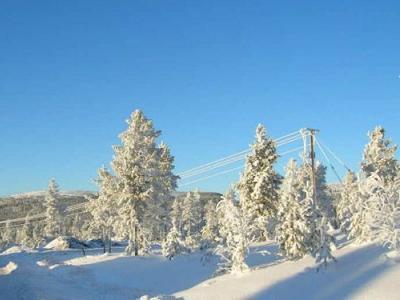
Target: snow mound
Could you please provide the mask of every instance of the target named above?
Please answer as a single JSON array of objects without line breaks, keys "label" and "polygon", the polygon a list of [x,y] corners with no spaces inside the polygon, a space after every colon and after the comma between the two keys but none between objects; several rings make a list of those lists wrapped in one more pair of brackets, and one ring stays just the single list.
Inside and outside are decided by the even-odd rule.
[{"label": "snow mound", "polygon": [[29,253],[34,252],[33,250],[27,247],[23,246],[15,245],[17,246],[13,246],[5,250],[0,254],[2,255],[13,254],[26,252]]},{"label": "snow mound", "polygon": [[183,300],[183,298],[178,298],[174,296],[164,295],[160,295],[153,297],[151,297],[147,295],[144,295],[140,297],[139,300]]},{"label": "snow mound", "polygon": [[5,267],[1,268],[0,269],[0,275],[6,275],[10,274],[15,270],[16,270],[18,266],[14,262],[10,261]]},{"label": "snow mound", "polygon": [[37,265],[41,267],[47,267],[49,266],[49,262],[46,260],[39,260],[41,261],[37,261]]},{"label": "snow mound", "polygon": [[386,257],[391,260],[396,262],[400,262],[400,251],[391,251],[387,253],[386,252]]},{"label": "snow mound", "polygon": [[66,236],[61,236],[53,240],[44,247],[46,249],[60,250],[71,249],[81,249],[86,247],[88,246],[84,243],[75,238]]}]

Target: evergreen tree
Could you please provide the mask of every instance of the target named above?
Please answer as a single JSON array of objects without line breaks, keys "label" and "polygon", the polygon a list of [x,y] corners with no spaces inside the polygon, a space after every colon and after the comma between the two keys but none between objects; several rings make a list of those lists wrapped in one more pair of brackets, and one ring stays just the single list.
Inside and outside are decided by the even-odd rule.
[{"label": "evergreen tree", "polygon": [[29,214],[28,214],[25,219],[24,225],[23,226],[19,232],[18,237],[18,242],[22,245],[29,247],[33,247],[35,246],[33,242],[33,229],[31,223],[29,219]]},{"label": "evergreen tree", "polygon": [[147,239],[142,236],[145,234],[143,223],[146,209],[154,194],[154,176],[157,176],[156,170],[158,153],[156,145],[156,140],[160,133],[154,129],[152,121],[146,118],[141,111],[136,110],[127,121],[128,125],[128,129],[120,135],[121,145],[115,146],[114,149],[115,155],[112,164],[113,169],[118,182],[119,192],[118,190],[119,221],[121,224],[119,227],[121,235],[127,235],[128,239],[128,245],[125,253],[139,255],[139,248],[144,247],[139,243]]},{"label": "evergreen tree", "polygon": [[320,211],[326,218],[328,223],[333,223],[334,215],[334,211],[332,202],[334,202],[329,192],[328,187],[326,181],[326,172],[327,168],[321,162],[317,161],[316,168],[316,172],[315,170],[316,175],[317,205]]},{"label": "evergreen tree", "polygon": [[218,237],[218,221],[216,211],[216,205],[212,202],[214,201],[208,201],[204,209],[204,214],[205,224],[202,229],[201,234],[202,232],[202,241],[203,247],[207,248],[214,244],[217,241]]},{"label": "evergreen tree", "polygon": [[302,204],[303,208],[304,216],[306,223],[307,230],[305,230],[308,234],[305,238],[305,244],[307,248],[309,254],[315,257],[318,250],[319,252],[320,242],[320,238],[321,236],[318,227],[319,221],[322,216],[318,206],[315,202],[313,198],[313,189],[311,181],[307,177],[303,186],[303,195]]},{"label": "evergreen tree", "polygon": [[15,235],[16,237],[15,231],[12,227],[11,225],[11,221],[9,220],[7,220],[4,230],[3,236],[3,240],[5,244],[5,246],[7,246],[15,242]]},{"label": "evergreen tree", "polygon": [[343,181],[343,185],[338,201],[336,209],[338,219],[340,224],[340,228],[345,232],[349,232],[351,223],[351,219],[353,215],[356,211],[355,207],[357,199],[357,178],[353,171],[349,171],[346,175]]},{"label": "evergreen tree", "polygon": [[354,203],[353,213],[350,220],[349,235],[350,238],[354,238],[356,243],[361,243],[371,241],[373,238],[373,228],[372,228],[374,213],[373,213],[377,208],[377,203],[370,197],[375,194],[376,190],[376,176],[371,176],[360,179],[357,186],[357,190],[352,194],[353,203]]},{"label": "evergreen tree", "polygon": [[49,184],[47,192],[45,198],[46,216],[46,220],[45,233],[47,236],[54,237],[57,235],[61,234],[61,225],[62,221],[60,205],[59,200],[59,189],[58,185],[54,179],[52,179]]},{"label": "evergreen tree", "polygon": [[245,169],[241,176],[237,186],[239,193],[241,205],[246,215],[258,228],[260,232],[258,235],[266,238],[268,234],[267,229],[269,225],[269,235],[274,231],[275,220],[278,207],[278,192],[281,181],[281,176],[274,170],[274,166],[278,158],[275,142],[271,138],[267,136],[264,126],[260,124],[257,128],[256,133],[256,139],[253,145],[251,145],[251,153],[247,156]]},{"label": "evergreen tree", "polygon": [[378,204],[378,208],[376,212],[377,235],[378,239],[384,246],[388,246],[389,249],[400,251],[400,173],[396,178],[384,186],[383,185],[383,179],[377,182],[381,188],[378,188],[376,194]]},{"label": "evergreen tree", "polygon": [[328,261],[331,260],[336,261],[335,257],[332,254],[332,250],[334,250],[335,242],[334,237],[328,233],[328,223],[327,218],[328,217],[324,216],[320,219],[319,229],[318,227],[320,236],[319,242],[319,246],[318,250],[315,255],[317,265],[319,262],[320,266],[317,269],[318,271],[321,266],[323,267],[327,267]]},{"label": "evergreen tree", "polygon": [[146,211],[146,219],[145,217],[146,226],[150,231],[153,240],[162,240],[165,236],[167,232],[168,220],[168,211],[172,201],[173,201],[173,197],[172,193],[176,190],[177,184],[177,180],[179,177],[173,174],[174,164],[174,157],[171,155],[170,150],[166,144],[162,142],[157,149],[158,153],[158,159],[157,172],[156,176],[153,176],[153,187],[154,185],[153,194],[148,203],[148,208]]},{"label": "evergreen tree", "polygon": [[[100,168],[98,174],[97,183],[99,187],[99,193],[98,197],[90,199],[89,205],[91,214],[93,218],[91,225],[92,229],[99,234],[102,238],[104,246],[104,252],[111,252],[111,241],[113,230],[113,226],[117,218],[117,207],[116,205],[118,197],[118,186],[115,177],[110,174],[105,168]],[[80,226],[82,224],[77,224],[76,227]]]},{"label": "evergreen tree", "polygon": [[39,222],[35,222],[33,225],[32,232],[32,243],[34,248],[36,248],[40,246],[40,245],[44,240],[43,228]]},{"label": "evergreen tree", "polygon": [[183,205],[179,199],[180,198],[176,197],[172,205],[171,214],[171,221],[172,227],[175,227],[179,234],[181,236],[183,232],[182,223],[182,215]]},{"label": "evergreen tree", "polygon": [[392,145],[391,141],[385,138],[385,129],[379,126],[372,131],[368,133],[370,141],[365,147],[363,156],[363,160],[361,166],[364,177],[368,177],[373,173],[375,173],[386,182],[395,178],[399,171],[399,167],[398,162],[395,158],[395,154],[397,149],[397,145]]},{"label": "evergreen tree", "polygon": [[278,214],[277,240],[282,254],[291,259],[297,259],[302,257],[307,253],[308,249],[306,244],[310,229],[307,225],[307,221],[305,218],[305,213],[302,200],[303,190],[301,173],[294,160],[290,160],[286,167],[286,175],[281,186],[280,197],[280,204]]},{"label": "evergreen tree", "polygon": [[201,231],[202,213],[201,214],[200,195],[198,189],[193,192],[188,192],[183,202],[182,217],[183,230],[184,234],[185,242],[186,247],[190,249],[195,249],[200,241],[201,234],[200,229]]},{"label": "evergreen tree", "polygon": [[[395,158],[395,154],[397,146],[391,144],[390,140],[385,139],[385,130],[381,127],[376,127],[374,131],[369,134],[370,141],[364,149],[363,160],[361,164],[362,169],[358,187],[358,192],[355,205],[355,211],[351,219],[350,230],[349,236],[355,238],[357,243],[376,240],[380,229],[385,226],[382,222],[384,218],[389,221],[390,211],[395,211],[395,207],[393,206],[391,201],[384,201],[381,199],[387,199],[388,194],[393,186],[396,186],[396,177],[399,172],[398,162]],[[382,218],[382,212],[386,212],[389,216]]]},{"label": "evergreen tree", "polygon": [[253,241],[250,237],[251,227],[249,221],[243,213],[236,203],[235,191],[231,188],[224,196],[217,206],[217,211],[220,211],[222,217],[220,220],[219,227],[221,238],[220,240],[221,244],[217,246],[215,253],[222,257],[223,262],[219,266],[218,273],[230,272],[233,273],[240,273],[248,269],[245,259],[248,253],[249,244]]},{"label": "evergreen tree", "polygon": [[167,235],[166,240],[163,242],[162,247],[162,254],[170,260],[175,256],[184,251],[184,245],[180,237],[180,235],[176,227],[174,226],[173,226],[170,231]]}]

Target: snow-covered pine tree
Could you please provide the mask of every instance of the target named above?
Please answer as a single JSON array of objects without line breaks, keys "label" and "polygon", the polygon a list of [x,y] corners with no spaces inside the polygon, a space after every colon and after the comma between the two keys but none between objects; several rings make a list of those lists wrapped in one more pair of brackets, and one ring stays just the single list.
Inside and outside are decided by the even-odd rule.
[{"label": "snow-covered pine tree", "polygon": [[104,252],[111,252],[111,241],[113,230],[113,226],[116,221],[117,217],[118,184],[115,177],[110,174],[104,167],[98,170],[98,177],[96,181],[99,187],[99,192],[98,197],[91,198],[89,202],[89,210],[93,218],[91,225],[92,230],[100,235],[103,241],[104,247]]},{"label": "snow-covered pine tree", "polygon": [[222,257],[222,262],[219,266],[217,273],[223,273],[227,272],[234,273],[240,273],[248,269],[245,259],[248,253],[249,246],[252,241],[250,234],[252,230],[248,219],[241,209],[236,203],[236,197],[234,189],[232,187],[217,205],[217,209],[220,213],[221,219],[219,219],[219,229],[221,237],[220,240],[221,244],[216,247],[215,253]]},{"label": "snow-covered pine tree", "polygon": [[397,149],[397,145],[392,145],[391,141],[385,138],[385,130],[381,127],[376,127],[374,131],[368,134],[370,139],[364,150],[361,173],[358,186],[358,192],[355,210],[351,220],[350,231],[349,235],[354,238],[359,243],[376,240],[378,234],[377,229],[382,226],[381,211],[391,210],[383,204],[382,198],[386,198],[385,191],[395,184],[394,182],[400,171],[398,162],[395,158],[395,153]]},{"label": "snow-covered pine tree", "polygon": [[40,246],[40,245],[44,240],[44,236],[42,223],[36,222],[33,224],[32,233],[32,239],[33,247],[36,248]]},{"label": "snow-covered pine tree", "polygon": [[341,230],[346,233],[348,233],[350,229],[352,215],[355,213],[356,209],[355,209],[357,198],[358,193],[357,192],[357,178],[353,171],[348,171],[344,178],[343,182],[342,187],[336,208],[336,211]]},{"label": "snow-covered pine tree", "polygon": [[278,192],[281,181],[281,176],[274,170],[274,166],[278,158],[275,142],[271,138],[266,135],[266,131],[264,126],[259,124],[256,130],[256,140],[251,146],[251,152],[247,157],[244,171],[241,175],[240,179],[237,185],[241,204],[244,212],[253,223],[257,225],[259,232],[255,234],[260,238],[265,238],[273,233],[276,215],[278,208]]},{"label": "snow-covered pine tree", "polygon": [[182,216],[183,204],[181,200],[180,201],[178,197],[176,197],[173,202],[170,215],[171,221],[171,226],[176,228],[180,236],[182,236],[183,232],[182,220]]},{"label": "snow-covered pine tree", "polygon": [[357,189],[351,194],[350,194],[353,205],[353,211],[350,219],[349,230],[349,237],[354,239],[356,243],[361,243],[369,241],[372,239],[371,223],[372,221],[372,212],[370,208],[369,208],[371,204],[370,199],[371,190],[374,190],[374,178],[370,176],[371,177],[366,178],[358,179],[357,184]]},{"label": "snow-covered pine tree", "polygon": [[318,250],[315,255],[317,265],[318,264],[320,264],[317,269],[318,270],[322,267],[327,267],[328,261],[331,260],[336,261],[335,257],[332,254],[332,250],[336,249],[335,248],[335,241],[333,236],[328,233],[328,221],[326,216],[322,216],[324,217],[320,218],[320,223],[318,227],[318,231],[320,235],[319,243],[319,247]]},{"label": "snow-covered pine tree", "polygon": [[193,250],[197,248],[201,238],[201,228],[202,216],[200,200],[200,195],[197,189],[195,191],[187,193],[185,198],[183,202],[182,217],[182,223],[184,235],[185,242],[185,246],[189,249]]},{"label": "snow-covered pine tree", "polygon": [[286,174],[281,187],[280,194],[280,203],[278,211],[278,219],[277,234],[276,238],[282,254],[290,259],[297,259],[302,257],[307,253],[308,249],[306,244],[310,229],[305,218],[305,213],[302,200],[303,190],[303,183],[301,174],[295,160],[290,160],[285,168]]},{"label": "snow-covered pine tree", "polygon": [[9,220],[7,220],[4,230],[3,235],[3,240],[5,244],[5,246],[7,246],[15,242],[16,233],[15,232],[14,228],[12,228],[11,221]]},{"label": "snow-covered pine tree", "polygon": [[50,237],[54,237],[61,234],[62,217],[61,215],[59,199],[59,188],[57,183],[55,179],[51,179],[49,183],[48,189],[45,196],[46,218],[45,232],[46,236]]},{"label": "snow-covered pine tree", "polygon": [[175,256],[182,252],[185,249],[183,241],[181,239],[180,234],[175,226],[173,226],[167,235],[166,239],[165,240],[162,245],[162,254],[170,260]]},{"label": "snow-covered pine tree", "polygon": [[305,239],[305,244],[307,248],[307,252],[316,259],[316,263],[322,263],[321,265],[326,266],[329,259],[330,260],[335,260],[331,253],[333,246],[335,243],[334,237],[328,233],[329,215],[329,211],[324,203],[324,194],[326,186],[325,184],[325,171],[319,173],[320,178],[318,178],[318,167],[316,171],[316,184],[317,194],[313,197],[314,194],[311,177],[311,167],[306,161],[302,168],[303,186],[303,198],[302,203],[304,215],[306,222],[306,231],[308,234]]},{"label": "snow-covered pine tree", "polygon": [[161,133],[154,129],[152,121],[146,118],[141,111],[136,110],[127,121],[128,125],[127,130],[120,135],[121,145],[114,146],[115,155],[111,164],[118,182],[119,192],[118,203],[119,211],[118,211],[120,226],[117,227],[122,231],[118,234],[128,236],[128,245],[125,253],[130,254],[138,255],[140,248],[146,248],[142,242],[149,240],[145,236],[147,233],[144,226],[145,211],[155,192],[154,180],[154,176],[158,176],[158,172],[157,167],[159,159],[158,150],[156,146],[156,140]]},{"label": "snow-covered pine tree", "polygon": [[362,172],[364,177],[368,177],[373,173],[375,173],[386,182],[389,180],[393,180],[397,175],[399,171],[399,166],[398,162],[395,158],[395,154],[397,149],[397,145],[392,145],[392,142],[388,139],[385,138],[385,128],[378,126],[373,131],[368,133],[370,140],[368,144],[365,147],[363,155],[363,159],[361,163]]},{"label": "snow-covered pine tree", "polygon": [[303,190],[303,194],[301,202],[303,207],[304,217],[306,221],[307,230],[306,231],[308,234],[305,239],[305,244],[310,255],[315,256],[319,249],[320,243],[320,233],[318,227],[319,221],[322,216],[318,206],[314,201],[313,196],[313,189],[312,184],[308,177],[305,177],[305,181],[304,181],[302,186]]},{"label": "snow-covered pine tree", "polygon": [[24,246],[30,247],[34,247],[35,246],[33,242],[33,229],[31,223],[29,219],[29,214],[25,217],[25,221],[24,224],[18,233],[18,243],[19,243]]},{"label": "snow-covered pine tree", "polygon": [[208,248],[212,246],[217,241],[218,237],[218,222],[216,210],[216,206],[213,201],[209,200],[205,206],[204,210],[204,214],[205,224],[202,229],[201,234],[202,232],[202,248]]},{"label": "snow-covered pine tree", "polygon": [[157,176],[153,176],[154,181],[153,186],[154,184],[153,194],[148,204],[148,208],[146,211],[146,219],[145,217],[146,226],[149,230],[151,232],[152,240],[162,240],[166,236],[169,222],[168,218],[169,216],[169,209],[173,200],[173,193],[176,189],[178,176],[174,175],[173,171],[174,169],[174,157],[171,155],[169,147],[164,143],[162,141],[158,147],[158,155]]},{"label": "snow-covered pine tree", "polygon": [[333,200],[330,194],[326,181],[326,172],[327,168],[321,162],[317,161],[315,173],[316,177],[317,205],[322,215],[323,215],[327,218],[326,222],[333,224],[335,216],[334,211],[333,204]]},{"label": "snow-covered pine tree", "polygon": [[387,183],[383,187],[383,179],[376,182],[382,188],[378,188],[375,195],[378,197],[378,208],[375,215],[377,227],[377,236],[379,241],[385,246],[392,250],[400,251],[400,173],[396,178]]}]

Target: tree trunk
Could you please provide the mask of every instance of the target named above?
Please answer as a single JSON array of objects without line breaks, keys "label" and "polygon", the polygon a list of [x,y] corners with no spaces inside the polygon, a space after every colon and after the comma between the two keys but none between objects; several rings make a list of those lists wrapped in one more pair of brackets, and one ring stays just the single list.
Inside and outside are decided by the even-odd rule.
[{"label": "tree trunk", "polygon": [[138,227],[135,223],[134,241],[134,255],[137,256],[138,256],[138,235],[137,230],[138,232]]}]

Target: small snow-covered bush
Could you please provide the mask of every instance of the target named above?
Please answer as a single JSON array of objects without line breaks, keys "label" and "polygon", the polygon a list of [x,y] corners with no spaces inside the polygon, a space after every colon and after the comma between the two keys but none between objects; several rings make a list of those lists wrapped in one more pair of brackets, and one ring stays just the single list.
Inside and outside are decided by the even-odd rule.
[{"label": "small snow-covered bush", "polygon": [[172,227],[171,231],[168,234],[166,239],[162,245],[162,252],[164,256],[171,260],[173,257],[182,252],[185,248],[182,241],[181,240],[178,231],[176,227]]}]

